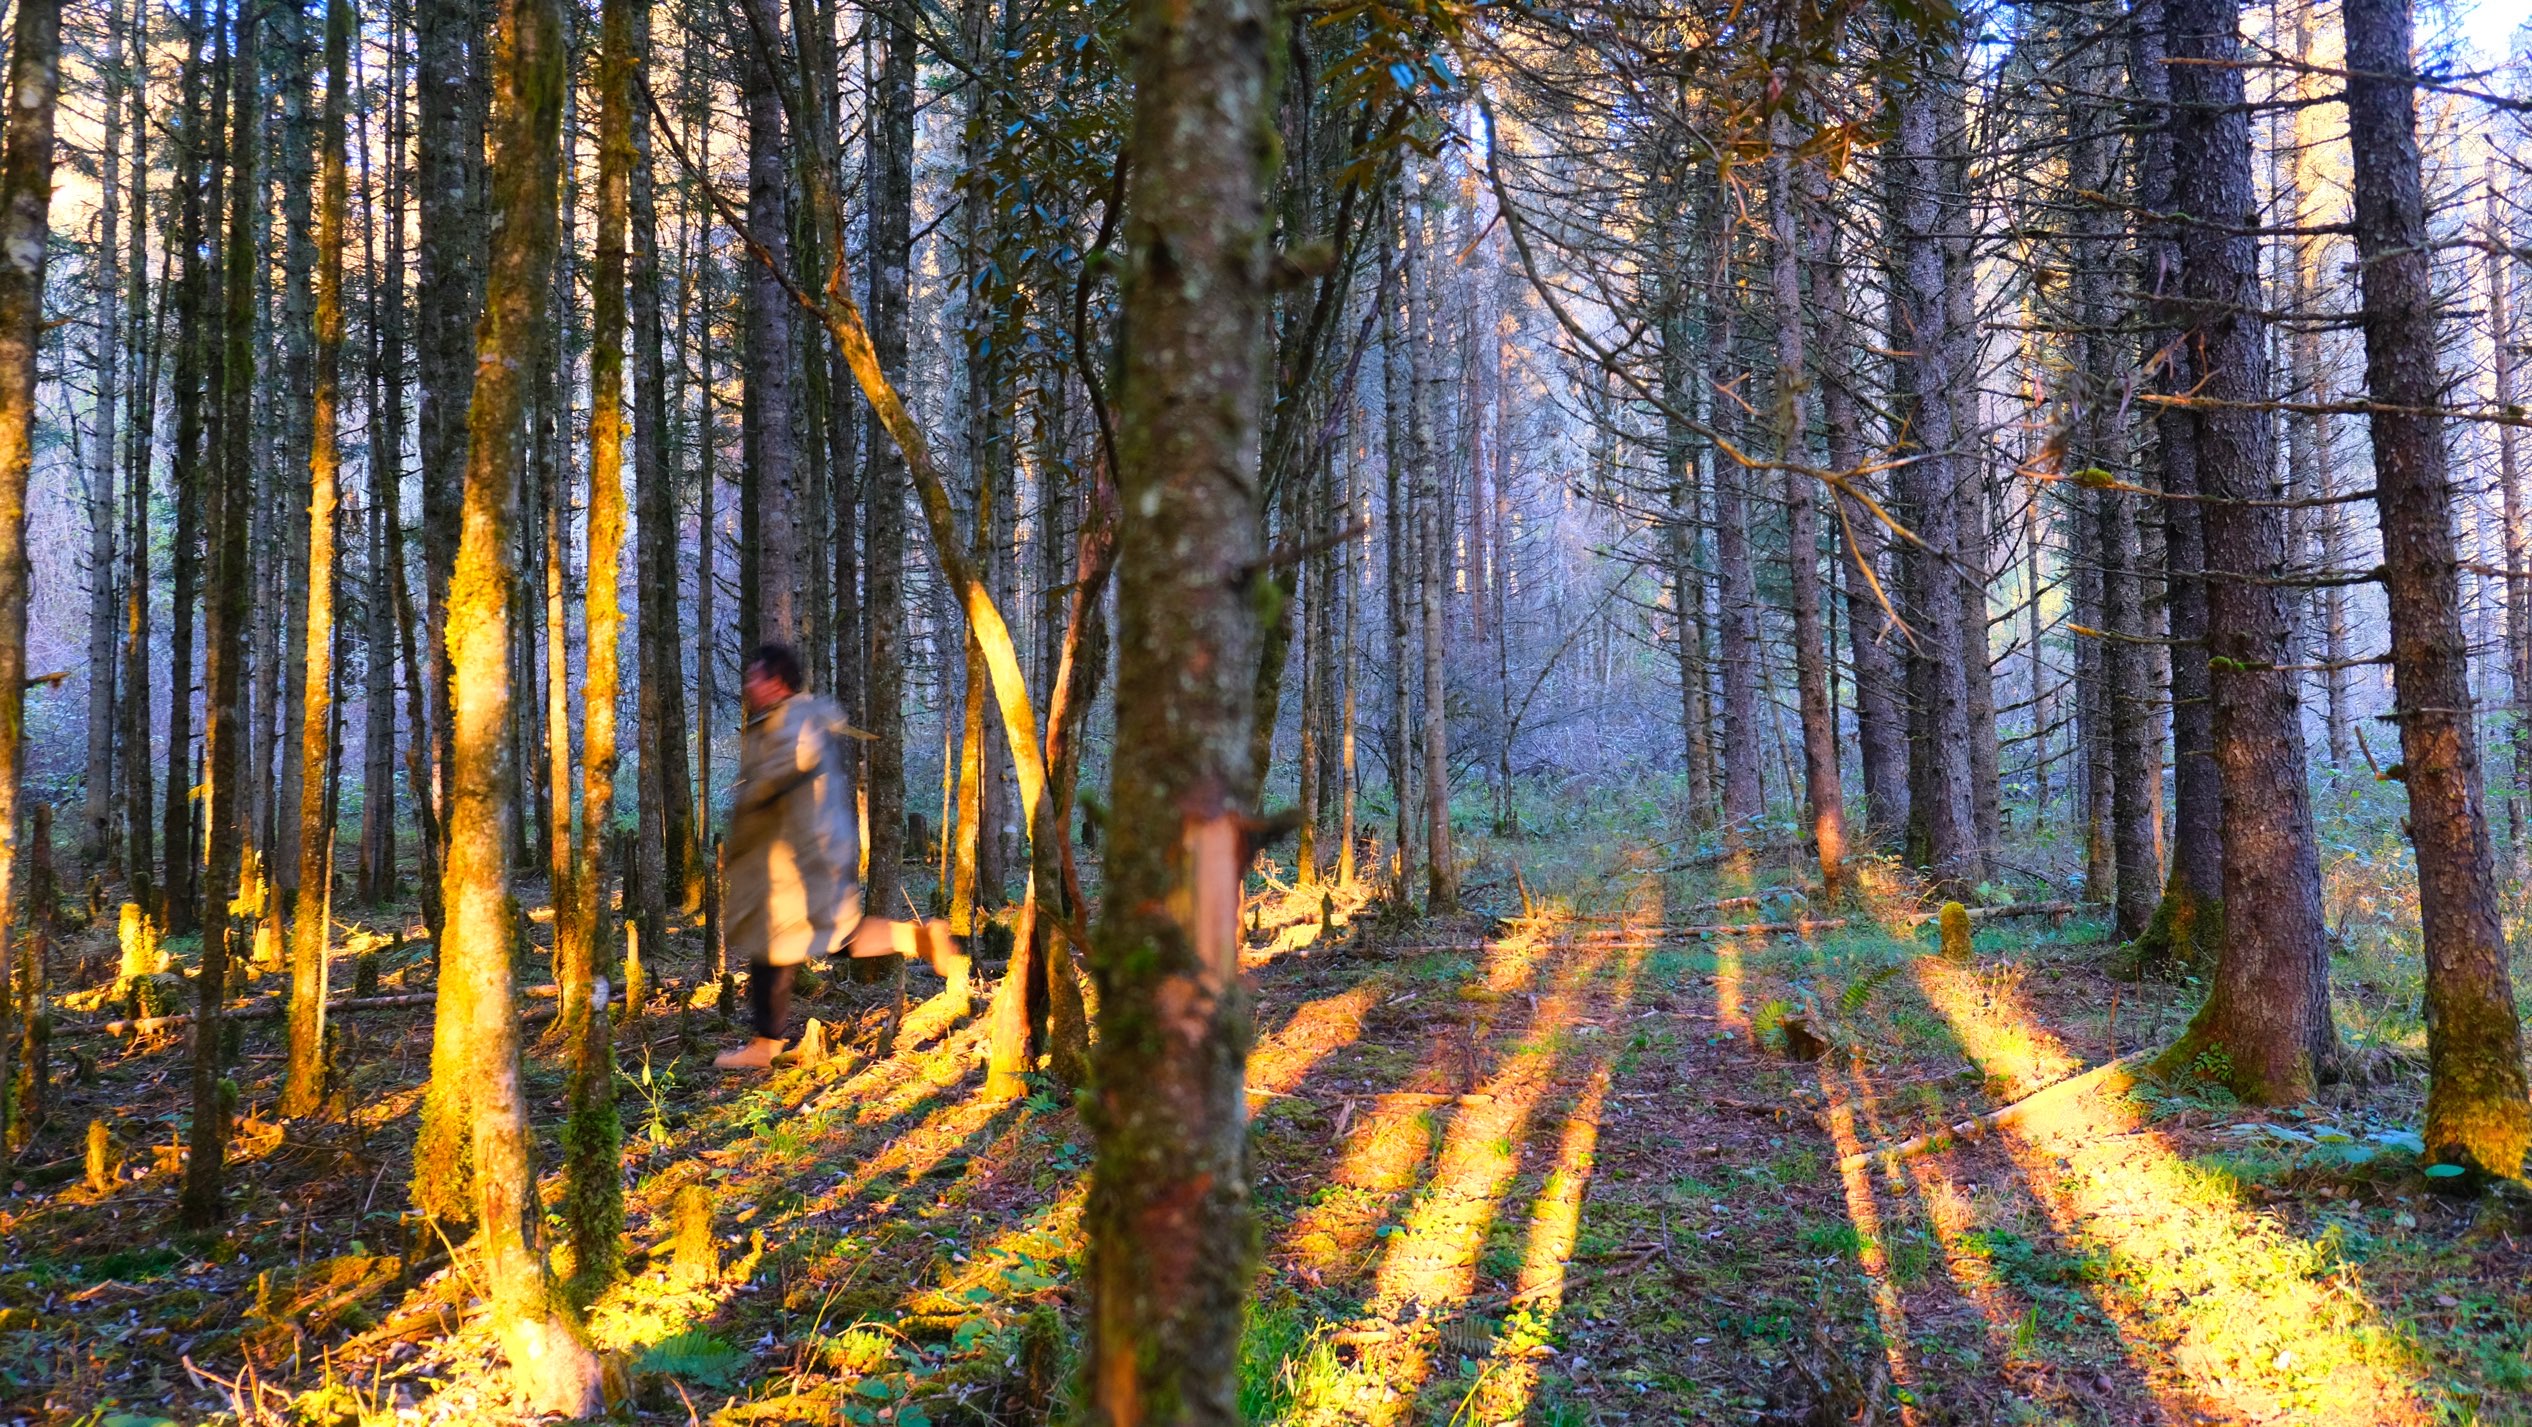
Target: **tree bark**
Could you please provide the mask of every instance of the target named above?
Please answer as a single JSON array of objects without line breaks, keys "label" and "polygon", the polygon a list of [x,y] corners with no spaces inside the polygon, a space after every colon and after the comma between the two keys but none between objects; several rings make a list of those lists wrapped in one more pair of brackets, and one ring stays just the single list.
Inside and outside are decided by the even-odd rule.
[{"label": "tree bark", "polygon": [[1244,1077],[1249,1011],[1238,968],[1240,886],[1261,770],[1249,765],[1258,624],[1245,589],[1257,569],[1261,325],[1266,299],[1266,176],[1271,162],[1269,16],[1254,0],[1174,6],[1144,0],[1133,7],[1135,82],[1120,427],[1121,496],[1119,729],[1108,881],[1094,963],[1101,997],[1096,1059],[1098,1162],[1089,1203],[1091,1312],[1086,1377],[1093,1417],[1107,1423],[1238,1423],[1238,1342],[1254,1259],[1246,1176]]},{"label": "tree bark", "polygon": [[[1395,809],[1390,897],[1406,903],[1415,865],[1408,731],[1412,720],[1412,688],[1408,682],[1408,598],[1415,578],[1409,477],[1410,443],[1406,429],[1408,405],[1413,399],[1405,335],[1398,320],[1399,286],[1392,248],[1384,241],[1380,289],[1384,396],[1384,521],[1386,528],[1386,578],[1391,704],[1386,746]],[[1405,190],[1402,182],[1391,189],[1401,241],[1409,218],[1404,212]]]},{"label": "tree bark", "polygon": [[2132,0],[2129,77],[2143,132],[2137,138],[2137,203],[2147,217],[2139,220],[2140,275],[2150,329],[2141,340],[2152,392],[2163,399],[2153,415],[2163,506],[2168,637],[2173,641],[2170,679],[2174,793],[2169,864],[2162,899],[2137,949],[2140,967],[2168,958],[2184,967],[2206,968],[2223,942],[2222,770],[2214,755],[2214,708],[2206,640],[2209,617],[2204,517],[2200,494],[2197,415],[2176,399],[2196,388],[2197,347],[2183,338],[2190,314],[2182,295],[2183,254],[2175,212],[2177,174],[2172,107],[2172,66],[2167,64],[2175,0]]},{"label": "tree bark", "polygon": [[209,299],[214,247],[205,214],[217,215],[217,201],[204,192],[219,183],[208,140],[213,128],[205,110],[203,40],[209,29],[202,0],[191,0],[188,11],[177,237],[183,256],[182,275],[174,297],[179,345],[172,378],[176,431],[170,466],[174,503],[170,566],[170,708],[162,831],[161,928],[169,936],[185,935],[198,925],[200,895],[196,875],[198,825],[194,819],[193,706],[196,688],[195,633],[202,502],[206,478],[205,390],[211,347]]},{"label": "tree bark", "polygon": [[[874,910],[894,908],[900,902],[906,846],[904,682],[904,573],[906,460],[895,444],[875,433],[868,443],[863,483],[865,507],[866,710],[873,735],[867,751],[866,799],[870,826],[868,902]],[[865,188],[872,194],[869,225],[871,339],[880,372],[893,381],[906,379],[917,64],[912,26],[894,12],[880,27],[879,83],[871,139],[867,147]]]},{"label": "tree bark", "polygon": [[332,774],[334,599],[338,570],[336,539],[340,461],[338,434],[344,323],[343,284],[348,181],[346,151],[350,49],[356,24],[349,0],[327,0],[325,33],[326,83],[320,142],[313,327],[314,361],[308,512],[308,575],[299,796],[298,897],[292,909],[291,998],[280,1114],[293,1118],[312,1114],[321,1103],[324,1075],[323,1043],[335,829],[327,796]]},{"label": "tree bark", "polygon": [[106,87],[103,146],[98,163],[97,244],[89,272],[93,318],[91,345],[94,388],[87,478],[90,523],[87,745],[78,850],[82,864],[93,873],[108,871],[117,850],[112,835],[118,697],[135,691],[118,687],[121,665],[115,657],[119,604],[117,585],[116,421],[122,333],[119,314],[120,162],[123,110],[110,89],[122,68],[122,37],[118,5],[108,0],[105,50],[99,73]]},{"label": "tree bark", "polygon": [[[4,134],[0,132],[0,987],[14,991],[12,912],[17,900],[18,818],[24,764],[27,625],[31,572],[27,543],[27,495],[34,454],[37,417],[38,354],[43,328],[42,303],[54,161],[54,122],[59,80],[60,14],[58,0],[19,0],[9,56],[9,102]],[[13,1036],[7,1007],[11,994],[0,994],[0,1085],[14,1085],[8,1058]],[[0,1098],[0,1147],[9,1143],[7,1098]],[[1239,1094],[1235,1069],[1231,1093]]]},{"label": "tree bark", "polygon": [[544,360],[545,327],[557,246],[556,197],[567,50],[559,0],[500,0],[492,49],[492,223],[462,495],[462,534],[450,594],[453,723],[444,901],[447,922],[440,988],[442,1023],[465,1027],[457,1063],[468,1076],[479,1268],[518,1395],[530,1411],[590,1415],[600,1409],[597,1362],[553,1284],[539,1248],[523,1077],[511,979],[514,935],[501,819],[517,785],[501,753],[511,697],[511,553],[526,446],[524,424],[529,384]]},{"label": "tree bark", "polygon": [[2409,829],[2417,861],[2423,941],[2430,1082],[2424,1137],[2431,1157],[2508,1178],[2518,1175],[2532,1128],[2519,1031],[2486,819],[2456,559],[2450,462],[2441,416],[2436,301],[2415,120],[2411,13],[2405,0],[2347,0],[2344,10],[2354,222],[2373,449]]},{"label": "tree bark", "polygon": [[[686,754],[689,739],[680,618],[680,522],[669,452],[671,426],[663,274],[649,124],[636,112],[633,123],[634,165],[629,189],[633,347],[633,437],[638,527],[639,721],[645,819],[643,826],[643,898],[647,935],[656,938],[665,928],[665,906],[672,897],[680,913],[693,914],[702,902],[699,824]],[[634,19],[637,73],[649,62],[651,46],[648,5]]]},{"label": "tree bark", "polygon": [[468,413],[473,379],[472,334],[481,294],[477,278],[481,238],[480,75],[475,41],[480,37],[480,0],[417,0],[415,8],[417,134],[415,187],[418,240],[416,367],[420,388],[417,422],[426,621],[429,734],[435,778],[443,777],[450,744],[446,634],[447,592],[459,539],[457,482],[465,467]]},{"label": "tree bark", "polygon": [[[126,262],[126,354],[134,378],[125,385],[127,404],[125,472],[126,562],[120,781],[123,803],[124,869],[133,900],[145,910],[156,907],[152,749],[153,667],[151,649],[151,496],[159,342],[155,339],[148,297],[148,182],[150,145],[147,106],[147,64],[126,62],[122,68],[131,118],[129,255]],[[131,56],[147,56],[151,6],[134,0],[128,30]]]},{"label": "tree bark", "polygon": [[257,144],[259,43],[257,7],[240,5],[231,62],[229,214],[216,389],[220,408],[206,666],[208,724],[204,757],[209,844],[202,910],[203,931],[192,1061],[192,1121],[178,1216],[189,1228],[208,1229],[224,1215],[223,1164],[229,1114],[220,1086],[220,1019],[238,936],[229,901],[236,892],[249,815],[245,657],[247,651],[248,531],[252,480],[255,280],[253,208],[261,201],[253,178]]},{"label": "tree bark", "polygon": [[2288,1104],[2307,1097],[2334,1049],[2318,869],[2296,689],[2287,664],[2288,621],[2278,585],[2286,560],[2284,511],[2244,502],[2270,500],[2269,362],[2260,283],[2249,119],[2244,99],[2238,0],[2170,0],[2174,208],[2192,217],[2180,231],[2181,269],[2196,387],[2196,452],[2209,594],[2207,650],[2213,705],[2213,751],[2221,776],[2225,938],[2206,1001],[2162,1064],[2211,1071],[2247,1101]]},{"label": "tree bark", "polygon": [[1834,904],[1843,894],[1846,832],[1835,717],[1828,683],[1817,557],[1819,535],[1812,476],[1789,468],[1807,462],[1806,394],[1810,384],[1800,280],[1802,234],[1797,225],[1791,112],[1782,108],[1772,117],[1768,169],[1769,215],[1772,232],[1770,285],[1777,326],[1777,446],[1782,463],[1782,495],[1787,515],[1787,555],[1806,806],[1826,900]]},{"label": "tree bark", "polygon": [[1937,143],[1944,85],[1954,81],[1956,34],[1921,34],[1919,68],[1900,95],[1892,196],[1897,272],[1892,314],[1894,345],[1904,350],[1896,364],[1898,416],[1913,462],[1901,468],[1901,494],[1923,544],[1906,546],[1917,636],[1909,651],[1909,689],[1927,728],[1911,758],[1922,760],[1922,775],[1912,781],[1910,815],[1923,834],[1911,851],[1930,870],[1941,894],[1958,899],[1984,877],[1969,748],[1969,693],[1962,663],[1964,602],[1954,586],[1968,576],[1956,567],[1959,475],[1952,382],[1948,278],[1941,230],[1943,165]]},{"label": "tree bark", "polygon": [[[2527,558],[2527,521],[2532,519],[2523,496],[2519,426],[2509,423],[2497,427],[2498,465],[2504,539],[2506,604],[2506,665],[2509,693],[2509,737],[2513,776],[2508,798],[2511,858],[2519,869],[2527,862],[2526,803],[2532,799],[2532,559]],[[2513,322],[2514,257],[2508,248],[2508,230],[2500,217],[2502,165],[2493,156],[2487,164],[2486,281],[2488,290],[2493,404],[2500,411],[2511,412],[2518,403]],[[2342,691],[2347,670],[2331,670],[2331,745],[2334,764],[2342,760],[2348,739]],[[2346,624],[2343,602],[2324,601],[2325,660],[2335,666],[2343,657]],[[2324,569],[2339,569],[2336,512],[2324,516],[2322,543]]]},{"label": "tree bark", "polygon": [[1423,207],[1420,196],[1408,212],[1401,276],[1408,320],[1406,338],[1410,379],[1407,410],[1408,462],[1414,535],[1418,551],[1422,719],[1421,740],[1425,810],[1427,914],[1447,916],[1458,911],[1458,876],[1451,824],[1445,609],[1450,563],[1443,524],[1450,499],[1431,446],[1427,388],[1437,383],[1432,370],[1432,276],[1425,267]]},{"label": "tree bark", "polygon": [[[401,556],[404,422],[404,225],[371,218],[371,233],[383,228],[385,257],[371,288],[372,396],[376,429],[368,455],[371,563],[367,597],[363,823],[361,836],[360,889],[363,902],[376,907],[393,897],[398,885],[395,793],[397,596],[404,584]],[[403,68],[400,23],[390,20],[387,65],[385,212],[404,212]],[[418,722],[408,731],[417,746],[427,740],[427,728]],[[408,666],[407,680],[418,687],[424,671]],[[427,793],[427,783],[416,783],[416,795]]]},{"label": "tree bark", "polygon": [[763,642],[781,642],[806,652],[807,612],[801,577],[801,525],[806,510],[798,489],[799,454],[794,425],[792,304],[774,268],[789,271],[789,195],[782,101],[765,47],[772,37],[761,35],[745,49],[749,226],[770,256],[747,267],[743,373],[748,441],[746,476],[757,496],[753,523],[757,575],[752,623],[743,626],[739,642],[746,649]]}]

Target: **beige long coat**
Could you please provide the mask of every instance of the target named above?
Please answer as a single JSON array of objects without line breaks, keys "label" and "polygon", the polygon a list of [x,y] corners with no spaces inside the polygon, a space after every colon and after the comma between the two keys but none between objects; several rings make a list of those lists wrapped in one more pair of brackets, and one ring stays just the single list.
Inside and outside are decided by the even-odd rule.
[{"label": "beige long coat", "polygon": [[832,701],[803,692],[749,718],[742,732],[741,764],[725,852],[729,947],[735,959],[790,966],[838,952],[861,918],[856,814],[844,716]]}]

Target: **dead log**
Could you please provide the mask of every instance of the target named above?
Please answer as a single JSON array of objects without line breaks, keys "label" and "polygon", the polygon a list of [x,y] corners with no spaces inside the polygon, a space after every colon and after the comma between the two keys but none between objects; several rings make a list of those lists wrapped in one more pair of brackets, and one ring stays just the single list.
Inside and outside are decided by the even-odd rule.
[{"label": "dead log", "polygon": [[2093,1088],[2143,1057],[2141,1053],[2124,1056],[2055,1083],[2006,1106],[1900,1142],[1861,1151],[1841,1157],[1839,1167],[1843,1173],[1875,1164],[1892,1165],[1914,1156],[1948,1147],[1957,1142],[1974,1140],[1994,1130],[2012,1126],[2044,1104],[2066,1099]]}]

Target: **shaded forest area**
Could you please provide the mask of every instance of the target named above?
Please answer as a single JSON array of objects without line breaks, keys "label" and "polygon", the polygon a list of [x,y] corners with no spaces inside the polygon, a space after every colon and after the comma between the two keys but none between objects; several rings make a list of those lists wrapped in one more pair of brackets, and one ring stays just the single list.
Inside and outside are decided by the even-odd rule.
[{"label": "shaded forest area", "polygon": [[[2387,0],[1797,0],[1682,6],[987,0],[13,0],[0,188],[0,1417],[84,1426],[531,1421],[965,1423],[2532,1422],[2532,1136],[2514,948],[2532,915],[2532,576],[2519,387],[2532,51],[2485,57],[2442,10]],[[754,922],[727,905],[749,652],[773,643],[841,710],[864,908],[946,920],[973,960],[814,957],[770,1071],[713,1066],[746,1024]]]}]

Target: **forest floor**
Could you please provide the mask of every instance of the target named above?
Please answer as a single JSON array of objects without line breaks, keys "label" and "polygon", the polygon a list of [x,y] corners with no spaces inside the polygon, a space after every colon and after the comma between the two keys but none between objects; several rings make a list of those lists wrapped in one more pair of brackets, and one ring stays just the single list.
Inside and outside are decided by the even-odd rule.
[{"label": "forest floor", "polygon": [[[1261,882],[1249,957],[1259,1036],[1249,1078],[1262,1269],[1243,1359],[1242,1403],[1251,1420],[1299,1423],[1986,1422],[2532,1422],[2532,1221],[2514,1197],[2439,1194],[2415,1161],[2414,967],[2349,937],[2337,962],[2342,1032],[2360,1075],[2295,1111],[2259,1112],[2201,1085],[2082,1073],[2171,1038],[2195,988],[2119,981],[2100,924],[2084,916],[1983,921],[1971,960],[1944,960],[1904,887],[1872,868],[1860,909],[1802,934],[1686,930],[1803,919],[1795,869],[1763,862],[1665,872],[1639,840],[1586,838],[1481,846],[1468,916],[1428,921]],[[627,1365],[624,1417],[665,1422],[1040,1423],[1070,1391],[1088,1135],[1050,1084],[1003,1103],[982,1098],[982,1020],[936,997],[909,1010],[892,1053],[875,1053],[894,1000],[836,977],[803,999],[836,1047],[823,1063],[734,1078],[708,1067],[725,1028],[683,945],[653,959],[666,987],[620,1035],[632,1273],[593,1308],[592,1333]],[[332,1115],[275,1124],[279,1022],[246,1025],[229,1233],[187,1238],[168,1227],[187,1092],[182,1033],[109,1037],[100,993],[65,995],[50,1116],[0,1210],[0,1419],[132,1427],[164,1421],[400,1423],[509,1420],[466,1271],[401,1208],[430,1021],[426,1003],[350,1015]],[[427,947],[365,936],[382,996],[428,989]],[[2001,1126],[1899,1155],[1861,1155],[2050,1090]],[[78,1172],[89,1120],[104,1121],[122,1167],[100,1188]],[[677,1200],[703,1188],[714,1243],[671,1251]],[[560,1071],[531,1058],[546,1163],[561,1119]],[[2334,873],[2335,923],[2399,915],[2391,906]],[[58,956],[111,967],[111,928],[70,935]]]}]

